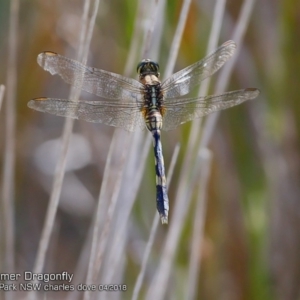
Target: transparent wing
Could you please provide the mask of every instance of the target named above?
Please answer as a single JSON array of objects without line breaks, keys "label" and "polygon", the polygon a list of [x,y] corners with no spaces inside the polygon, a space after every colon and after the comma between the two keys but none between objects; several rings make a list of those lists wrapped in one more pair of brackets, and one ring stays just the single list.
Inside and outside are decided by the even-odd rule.
[{"label": "transparent wing", "polygon": [[119,127],[129,131],[134,131],[138,128],[144,129],[145,125],[139,106],[135,103],[129,102],[121,103],[118,101],[84,101],[80,100],[79,102],[62,99],[46,98],[36,98],[28,102],[28,107],[29,107],[38,111],[47,112],[58,116],[69,117],[86,121],[105,124],[110,126]]},{"label": "transparent wing", "polygon": [[229,40],[220,46],[215,52],[201,60],[192,65],[187,67],[176,73],[170,77],[162,83],[162,88],[164,92],[166,98],[172,98],[185,95],[191,91],[196,85],[200,84],[201,81],[210,76],[220,69],[224,64],[233,54],[236,48],[236,44],[232,41]]},{"label": "transparent wing", "polygon": [[57,74],[66,82],[78,88],[80,88],[88,92],[104,98],[113,99],[129,99],[131,98],[137,100],[140,96],[140,88],[142,88],[142,84],[135,80],[113,73],[91,67],[86,66],[77,61],[65,57],[50,51],[39,54],[37,59],[38,63],[44,70],[49,71],[52,75]]},{"label": "transparent wing", "polygon": [[164,116],[162,130],[170,130],[174,129],[181,124],[191,120],[205,116],[211,113],[231,107],[239,104],[245,101],[256,98],[260,93],[258,89],[250,88],[246,89],[228,92],[220,95],[215,95],[202,97],[198,98],[176,99],[168,101],[164,104],[166,108],[166,112]]}]

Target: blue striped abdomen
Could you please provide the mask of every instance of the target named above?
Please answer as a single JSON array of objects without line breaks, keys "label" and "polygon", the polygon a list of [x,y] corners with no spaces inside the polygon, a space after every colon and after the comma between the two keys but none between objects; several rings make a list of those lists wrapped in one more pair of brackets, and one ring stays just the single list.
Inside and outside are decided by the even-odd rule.
[{"label": "blue striped abdomen", "polygon": [[155,159],[156,181],[156,193],[157,209],[160,215],[162,223],[164,224],[168,223],[168,219],[169,203],[167,192],[167,187],[165,174],[164,161],[162,151],[162,146],[160,136],[160,130],[156,129],[151,131],[153,138],[153,143]]}]

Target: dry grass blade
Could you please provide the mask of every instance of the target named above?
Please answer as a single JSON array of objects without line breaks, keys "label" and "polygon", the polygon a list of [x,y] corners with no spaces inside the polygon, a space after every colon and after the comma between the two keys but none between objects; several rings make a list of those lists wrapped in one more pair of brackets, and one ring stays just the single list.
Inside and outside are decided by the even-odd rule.
[{"label": "dry grass blade", "polygon": [[164,74],[164,78],[167,78],[172,75],[172,74],[178,54],[179,48],[186,23],[191,2],[191,0],[188,0],[184,1],[182,6],[180,15],[177,27],[176,28],[176,32],[175,32],[170,51],[170,55],[167,63],[165,72]]},{"label": "dry grass blade", "polygon": [[[102,184],[98,202],[98,206],[96,214],[96,219],[94,227],[93,240],[87,278],[87,284],[96,284],[100,269],[101,269],[103,257],[109,235],[114,219],[114,215],[116,214],[117,202],[121,186],[124,169],[120,166],[124,165],[127,152],[123,150],[120,154],[119,149],[128,149],[128,145],[130,142],[130,138],[124,139],[124,133],[120,130],[116,130],[111,143],[104,174],[104,180]],[[110,199],[108,205],[105,216],[103,214],[103,202],[106,198]],[[114,183],[112,194],[108,194],[108,185],[112,180]],[[85,299],[89,299],[91,293],[85,293]],[[113,165],[118,165],[118,168],[113,168]]]},{"label": "dry grass blade", "polygon": [[204,148],[200,150],[200,154],[202,157],[202,163],[198,193],[195,212],[194,219],[193,229],[190,260],[189,267],[189,272],[187,282],[187,294],[185,299],[190,300],[196,299],[196,290],[200,271],[201,261],[201,255],[202,243],[204,232],[204,228],[206,213],[206,198],[207,186],[210,174],[211,152],[207,149]]},{"label": "dry grass blade", "polygon": [[4,85],[0,85],[0,112],[1,110],[2,104],[5,90],[5,86]]},{"label": "dry grass blade", "polygon": [[159,1],[155,1],[155,5],[154,3],[151,7],[151,19],[149,20],[149,24],[145,35],[144,38],[144,42],[143,44],[144,46],[141,52],[143,57],[150,57],[151,44],[153,43],[153,35],[154,29],[157,23],[158,19],[158,17],[160,14],[159,8],[161,7],[161,3],[164,2],[165,2],[165,0],[161,0]]},{"label": "dry grass blade", "polygon": [[[8,53],[7,76],[7,96],[5,116],[5,139],[4,162],[3,174],[2,193],[3,208],[2,215],[3,225],[5,238],[4,242],[5,246],[3,267],[6,272],[10,273],[14,273],[15,265],[15,228],[14,207],[15,171],[16,127],[16,106],[17,74],[17,51],[18,29],[19,7],[19,0],[14,0],[10,2],[9,32]],[[11,298],[11,295],[6,296]]]},{"label": "dry grass blade", "polygon": [[131,43],[129,49],[129,54],[126,63],[124,71],[124,76],[129,76],[131,72],[132,68],[132,66],[136,63],[136,59],[138,52],[139,44],[142,34],[142,27],[138,25],[140,25],[141,24],[146,12],[145,6],[142,0],[139,0],[138,3],[135,19],[134,27],[132,35],[134,38],[131,39]]},{"label": "dry grass blade", "polygon": [[[243,4],[239,18],[234,31],[232,39],[236,42],[237,45],[241,45],[251,14],[256,0],[246,0]],[[216,93],[220,93],[223,92],[228,84],[236,59],[238,53],[236,53],[234,57],[227,63],[221,71],[219,79],[216,86]],[[209,116],[206,120],[203,130],[203,135],[201,139],[201,147],[207,147],[210,140],[218,118],[220,112],[218,112]],[[238,46],[237,51],[238,52],[240,47]]]},{"label": "dry grass blade", "polygon": [[[88,265],[87,267],[87,262],[89,261],[91,249],[91,244],[94,226],[94,222],[92,221],[87,234],[85,242],[83,246],[79,257],[77,263],[74,273],[74,277],[72,281],[72,283],[76,286],[79,284],[84,282],[87,271]],[[76,290],[74,291],[70,291],[66,297],[66,300],[74,300],[83,298],[80,295],[80,291]]]},{"label": "dry grass blade", "polygon": [[100,278],[100,282],[115,282],[120,275],[118,267],[124,258],[125,248],[128,235],[128,226],[130,215],[142,178],[144,171],[146,158],[149,152],[151,141],[148,134],[145,138],[143,134],[135,134],[129,151],[130,155],[127,159],[127,164],[125,168],[121,190],[119,199],[118,200],[118,210],[115,218],[114,231],[112,235],[113,237],[109,242],[107,246],[108,251],[107,251],[102,273]]},{"label": "dry grass blade", "polygon": [[[208,46],[206,52],[207,55],[213,51],[217,46],[218,40],[220,35],[222,24],[225,9],[226,1],[224,0],[218,0],[215,5],[214,10],[213,20],[211,32],[209,37]],[[191,167],[192,163],[191,157],[193,157],[193,153],[197,153],[197,145],[196,143],[199,137],[199,130],[202,123],[202,119],[197,119],[193,121],[189,139],[186,158],[183,165],[182,178],[186,178],[187,170]],[[208,78],[201,84],[199,92],[199,96],[206,95],[210,84],[211,78]]]},{"label": "dry grass blade", "polygon": [[[213,20],[211,32],[209,38],[208,44],[206,52],[207,55],[217,48],[219,38],[222,26],[223,18],[226,4],[226,0],[218,0],[215,5],[214,10]],[[192,156],[193,152],[196,153],[195,149],[196,145],[195,144],[199,137],[199,130],[202,124],[202,119],[197,119],[192,122],[192,127],[190,132],[188,152],[187,158]],[[202,82],[199,91],[199,96],[203,96],[207,94],[211,78],[207,78],[206,80]],[[186,160],[184,164],[185,164],[189,161]]]}]

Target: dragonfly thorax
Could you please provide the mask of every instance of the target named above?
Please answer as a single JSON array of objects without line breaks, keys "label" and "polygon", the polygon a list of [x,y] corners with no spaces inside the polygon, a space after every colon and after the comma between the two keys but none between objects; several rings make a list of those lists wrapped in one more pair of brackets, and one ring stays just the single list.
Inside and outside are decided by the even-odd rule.
[{"label": "dragonfly thorax", "polygon": [[143,59],[137,66],[137,73],[139,74],[140,78],[142,78],[147,75],[154,75],[157,77],[159,77],[159,66],[156,62],[152,61],[149,59]]},{"label": "dragonfly thorax", "polygon": [[[144,116],[146,125],[148,130],[152,132],[158,130],[162,129],[162,119],[165,112],[165,109],[163,103],[163,94],[161,90],[161,87],[159,83],[155,83],[157,84],[145,84],[144,87],[144,103],[143,107],[142,112]],[[151,76],[145,76],[145,78],[149,77]]]}]

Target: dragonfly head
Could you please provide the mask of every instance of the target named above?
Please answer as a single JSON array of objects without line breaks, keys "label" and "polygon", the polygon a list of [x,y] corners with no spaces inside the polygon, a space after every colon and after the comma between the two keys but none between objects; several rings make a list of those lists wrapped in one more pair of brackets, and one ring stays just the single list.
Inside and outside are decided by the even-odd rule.
[{"label": "dragonfly head", "polygon": [[152,74],[156,76],[157,77],[159,77],[159,65],[155,62],[149,59],[143,59],[137,66],[137,73],[138,73],[140,77],[145,77],[143,76],[148,75]]}]

